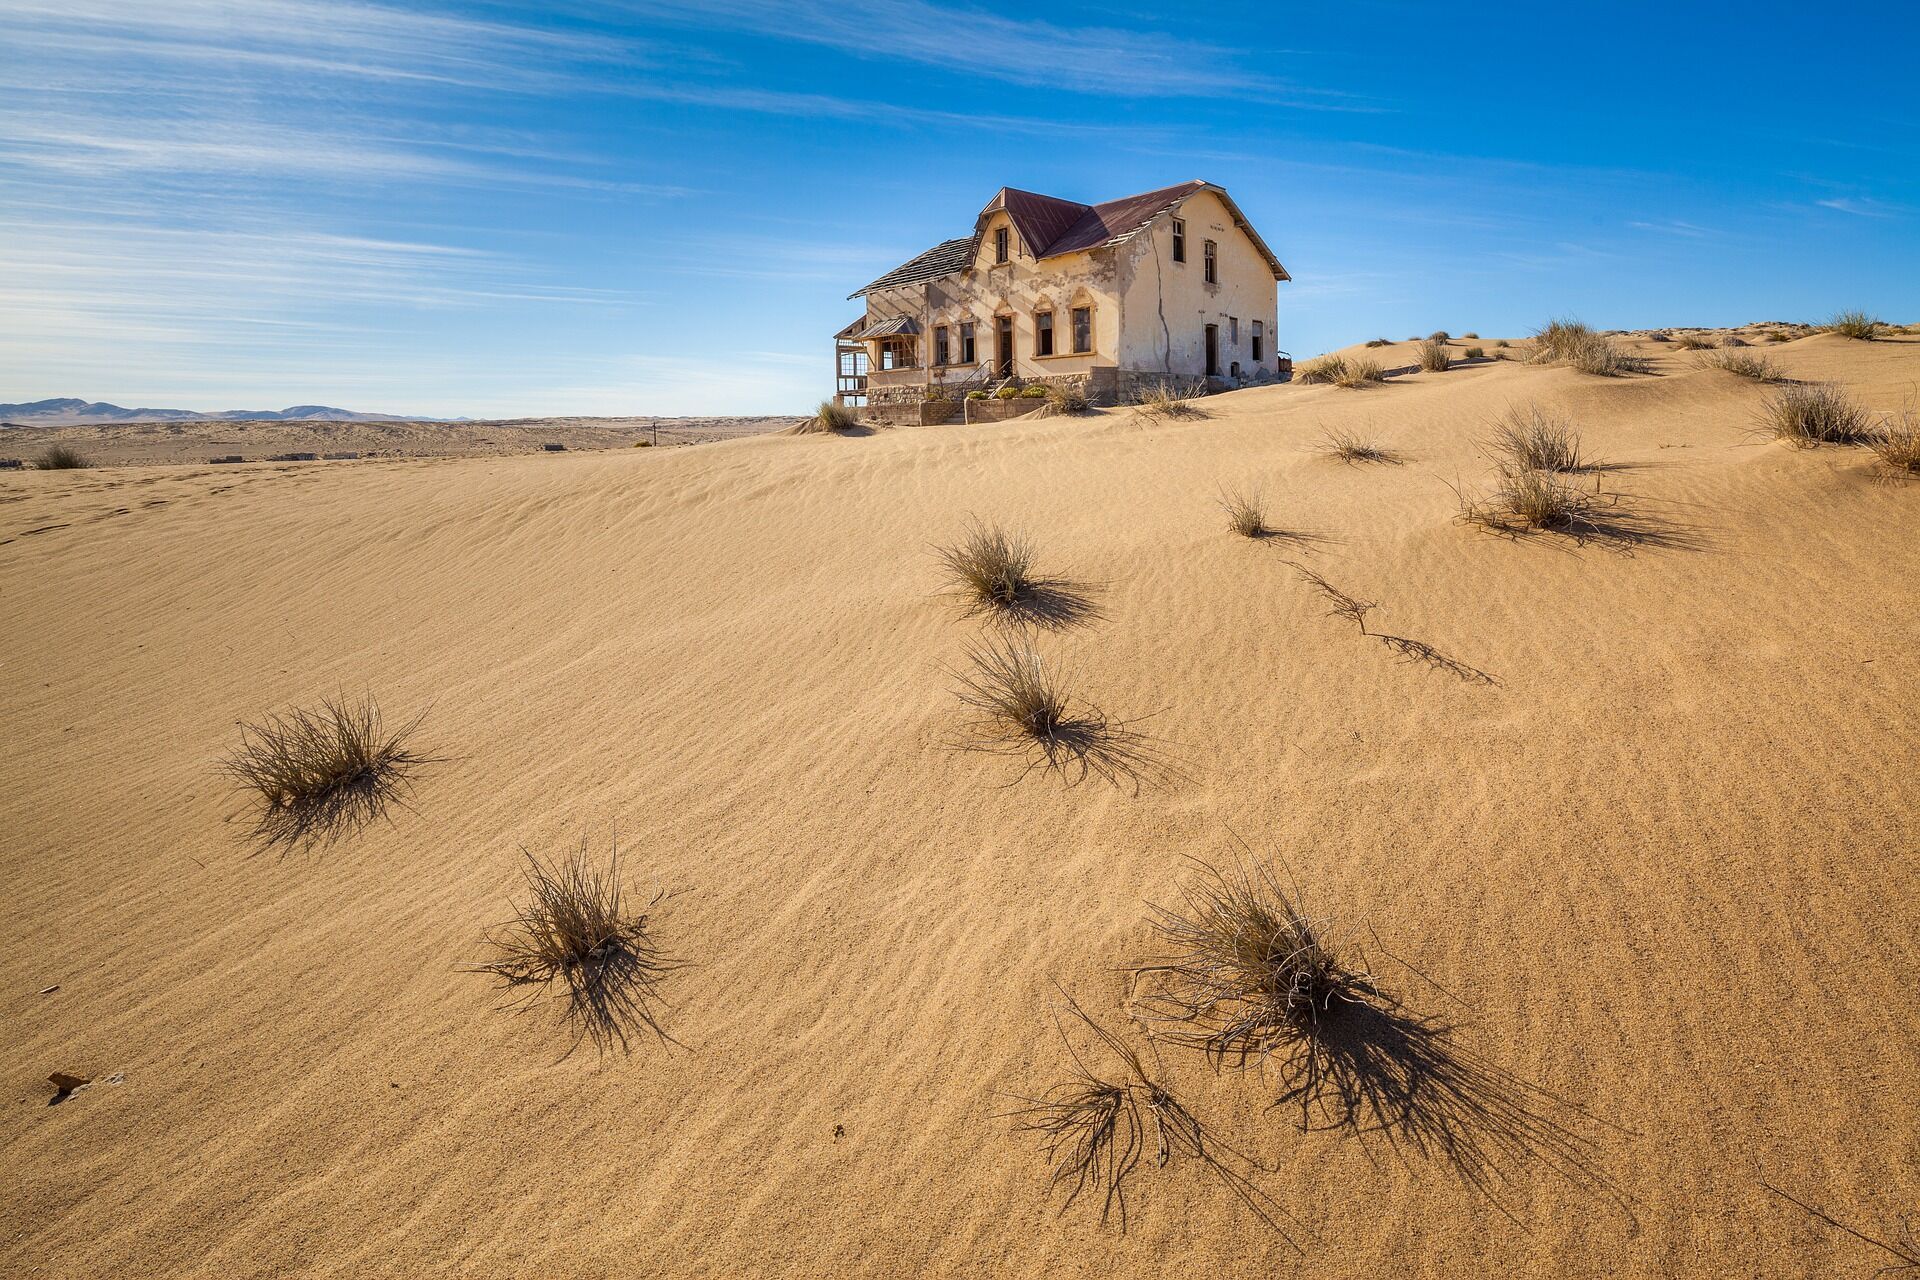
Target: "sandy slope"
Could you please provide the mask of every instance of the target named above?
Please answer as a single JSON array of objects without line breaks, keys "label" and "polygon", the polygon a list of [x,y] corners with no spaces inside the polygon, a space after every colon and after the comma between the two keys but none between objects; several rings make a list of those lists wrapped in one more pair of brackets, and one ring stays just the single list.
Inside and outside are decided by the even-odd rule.
[{"label": "sandy slope", "polygon": [[289,453],[357,453],[364,456],[444,457],[535,453],[554,442],[573,450],[626,449],[642,439],[662,445],[711,442],[787,428],[796,418],[559,418],[469,422],[270,420],[165,421],[89,425],[0,427],[0,455],[30,463],[52,445],[67,445],[102,466],[205,463],[215,457],[238,455],[254,462]]},{"label": "sandy slope", "polygon": [[[1152,424],[1129,414],[834,437],[765,437],[688,450],[284,468],[125,470],[0,476],[0,646],[6,689],[0,820],[11,926],[0,946],[4,1274],[393,1275],[1806,1275],[1866,1274],[1882,1260],[1763,1193],[1762,1178],[1884,1230],[1920,1201],[1920,900],[1920,485],[1878,482],[1861,450],[1792,451],[1743,434],[1763,390],[1652,346],[1660,376],[1611,380],[1506,362],[1403,377],[1368,391],[1285,385],[1212,399],[1203,422]],[[994,1112],[1062,1078],[1069,1063],[1049,1021],[1057,981],[1122,1030],[1123,966],[1152,954],[1141,900],[1169,898],[1190,855],[1223,856],[1235,832],[1286,858],[1321,910],[1431,975],[1458,1003],[1374,955],[1414,1012],[1452,1017],[1460,1092],[1423,1102],[1426,1150],[1379,1133],[1299,1132],[1257,1080],[1163,1049],[1166,1077],[1216,1133],[1272,1165],[1258,1183],[1297,1218],[1302,1258],[1193,1167],[1142,1170],[1124,1236],[1083,1203],[1060,1215],[1035,1145]],[[929,550],[974,513],[1024,524],[1056,570],[1099,584],[1103,622],[1047,641],[1092,699],[1175,745],[1186,776],[1139,793],[1016,774],[1006,761],[945,750],[958,721],[947,672],[979,629],[942,598]],[[660,931],[695,967],[671,980],[680,1050],[600,1061],[463,970],[517,889],[516,845],[549,852],[617,825],[636,874],[678,890]],[[430,744],[457,758],[427,777],[414,814],[309,855],[251,857],[215,764],[244,716],[363,686],[398,713],[427,706]],[[1667,522],[1665,546],[1504,540],[1456,525],[1447,481],[1483,473],[1471,441],[1503,406],[1532,397],[1570,410],[1636,510]],[[1285,564],[1299,550],[1226,535],[1215,488],[1260,480],[1281,523],[1327,538],[1308,557],[1330,580],[1383,604],[1378,623],[1498,676],[1492,688],[1405,663],[1331,619]],[[1504,1211],[1462,1179],[1502,1127],[1482,1102],[1501,1068],[1555,1092],[1590,1187],[1509,1155],[1488,1167]],[[1859,344],[1821,335],[1770,350],[1796,376],[1840,379],[1875,409],[1895,409],[1920,377],[1920,340]],[[1311,451],[1331,427],[1365,430],[1408,455],[1400,467],[1344,468]],[[48,1071],[125,1075],[48,1108]]]}]

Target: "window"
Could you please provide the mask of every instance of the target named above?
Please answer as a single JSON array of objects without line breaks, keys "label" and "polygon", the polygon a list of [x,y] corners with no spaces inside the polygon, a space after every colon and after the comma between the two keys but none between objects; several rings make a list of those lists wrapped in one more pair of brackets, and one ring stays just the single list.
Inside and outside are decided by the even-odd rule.
[{"label": "window", "polygon": [[1203,246],[1204,268],[1204,279],[1206,283],[1213,284],[1218,283],[1217,264],[1217,247],[1215,242],[1211,240],[1206,240]]},{"label": "window", "polygon": [[1251,322],[1251,355],[1254,362],[1259,363],[1264,360],[1264,331],[1262,321],[1255,320]]},{"label": "window", "polygon": [[1003,264],[1009,261],[1009,253],[1010,233],[1008,228],[1003,227],[996,229],[994,239],[996,264]]},{"label": "window", "polygon": [[975,343],[975,326],[973,322],[965,322],[960,325],[960,363],[964,365],[971,365],[976,362]]},{"label": "window", "polygon": [[1075,307],[1071,313],[1073,350],[1077,353],[1086,353],[1091,351],[1091,307]]},{"label": "window", "polygon": [[1177,263],[1184,263],[1186,259],[1186,249],[1185,226],[1184,220],[1176,218],[1171,220],[1172,234],[1172,260]]},{"label": "window", "polygon": [[933,354],[933,361],[936,366],[946,366],[949,362],[949,335],[947,326],[937,326],[934,331]]},{"label": "window", "polygon": [[888,339],[882,341],[880,353],[880,366],[882,370],[917,368],[915,346],[913,339]]},{"label": "window", "polygon": [[1239,336],[1238,321],[1237,317],[1229,317],[1229,344],[1232,346],[1237,346],[1239,341]]},{"label": "window", "polygon": [[1047,311],[1036,313],[1035,320],[1036,335],[1035,340],[1035,355],[1043,357],[1054,355],[1053,312]]}]

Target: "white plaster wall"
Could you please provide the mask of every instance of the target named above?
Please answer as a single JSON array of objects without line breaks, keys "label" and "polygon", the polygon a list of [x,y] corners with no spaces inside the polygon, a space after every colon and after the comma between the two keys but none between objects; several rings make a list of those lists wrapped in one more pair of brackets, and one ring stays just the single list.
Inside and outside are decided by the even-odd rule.
[{"label": "white plaster wall", "polygon": [[[1277,284],[1265,259],[1238,226],[1224,203],[1211,190],[1193,194],[1172,213],[1186,223],[1186,262],[1172,261],[1172,218],[1164,215],[1149,230],[1118,247],[1122,311],[1118,361],[1123,369],[1167,372],[1179,376],[1199,376],[1205,373],[1204,326],[1210,322],[1219,326],[1219,366],[1224,374],[1239,360],[1243,376],[1251,376],[1260,368],[1277,371]],[[1204,241],[1214,239],[1218,248],[1218,284],[1205,283]],[[1257,367],[1251,357],[1251,321],[1261,320],[1266,333],[1264,358]],[[1239,320],[1237,345],[1232,339],[1233,318]]]}]

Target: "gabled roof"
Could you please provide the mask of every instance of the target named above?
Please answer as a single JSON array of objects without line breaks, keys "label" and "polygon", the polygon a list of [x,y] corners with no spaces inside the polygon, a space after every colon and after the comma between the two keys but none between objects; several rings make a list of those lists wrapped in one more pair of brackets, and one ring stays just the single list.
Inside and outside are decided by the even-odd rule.
[{"label": "gabled roof", "polygon": [[991,215],[1005,210],[1028,252],[1038,260],[1121,243],[1197,192],[1211,189],[1271,268],[1275,280],[1291,280],[1288,273],[1223,188],[1201,180],[1195,180],[1091,206],[1018,189],[1002,188],[978,215],[973,236],[944,242],[849,296],[855,298],[880,289],[936,279],[963,270],[973,258],[981,231]]},{"label": "gabled roof", "polygon": [[935,279],[960,270],[972,259],[974,241],[972,236],[942,242],[869,284],[848,297],[856,298],[877,290]]}]

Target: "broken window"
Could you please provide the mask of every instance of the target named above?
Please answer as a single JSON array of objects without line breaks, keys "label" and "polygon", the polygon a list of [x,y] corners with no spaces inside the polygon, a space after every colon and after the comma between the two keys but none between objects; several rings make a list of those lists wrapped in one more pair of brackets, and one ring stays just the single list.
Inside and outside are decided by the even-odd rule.
[{"label": "broken window", "polygon": [[1204,268],[1204,278],[1206,283],[1213,284],[1218,282],[1217,265],[1217,244],[1211,240],[1206,240],[1203,246]]},{"label": "broken window", "polygon": [[995,259],[997,264],[1003,264],[1009,261],[1010,246],[1010,233],[1008,228],[1003,227],[996,229],[994,238],[995,248]]},{"label": "broken window", "polygon": [[1075,307],[1071,313],[1073,351],[1077,353],[1086,353],[1091,351],[1091,307]]},{"label": "broken window", "polygon": [[1172,236],[1172,260],[1177,263],[1184,263],[1186,259],[1186,249],[1185,226],[1184,220],[1176,218],[1171,220]]},{"label": "broken window", "polygon": [[1251,322],[1251,354],[1254,362],[1258,363],[1264,361],[1264,330],[1262,321],[1255,320]]},{"label": "broken window", "polygon": [[960,325],[960,364],[971,365],[976,362],[975,345],[975,324],[971,322],[965,322]]},{"label": "broken window", "polygon": [[916,368],[915,345],[912,339],[887,339],[881,343],[881,366],[883,370]]},{"label": "broken window", "polygon": [[1036,313],[1035,320],[1036,333],[1035,344],[1035,356],[1052,356],[1054,351],[1053,313],[1049,311]]},{"label": "broken window", "polygon": [[934,331],[933,350],[933,361],[936,366],[946,366],[949,362],[949,351],[948,330],[946,326],[937,326]]},{"label": "broken window", "polygon": [[1229,344],[1232,346],[1237,346],[1239,339],[1238,321],[1237,317],[1229,317]]}]

